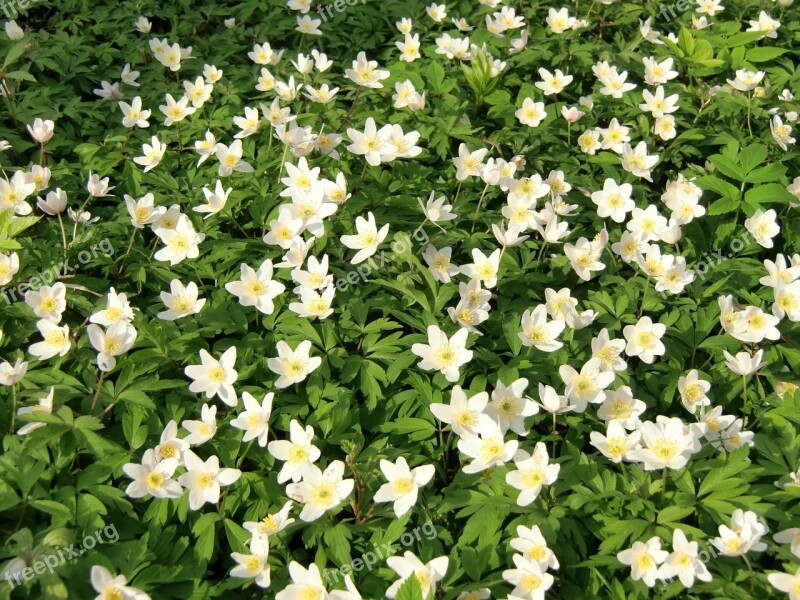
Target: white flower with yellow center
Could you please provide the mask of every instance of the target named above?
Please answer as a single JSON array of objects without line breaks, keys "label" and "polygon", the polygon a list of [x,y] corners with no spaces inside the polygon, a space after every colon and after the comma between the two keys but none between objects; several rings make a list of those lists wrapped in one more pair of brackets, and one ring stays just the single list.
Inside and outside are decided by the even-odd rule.
[{"label": "white flower with yellow center", "polygon": [[710,540],[711,544],[720,551],[723,556],[742,556],[751,551],[762,552],[767,549],[767,544],[759,540],[768,532],[767,528],[759,519],[758,515],[751,511],[745,511],[737,508],[733,513],[731,519],[731,526],[719,525],[719,536]]},{"label": "white flower with yellow center", "polygon": [[553,552],[548,548],[547,543],[538,526],[534,525],[533,527],[529,528],[523,525],[517,525],[516,532],[518,537],[514,538],[510,541],[510,546],[515,550],[521,553],[527,560],[537,562],[540,568],[544,571],[551,569],[558,570],[560,565],[558,560]]},{"label": "white flower with yellow center", "polygon": [[615,376],[614,372],[601,372],[595,360],[590,360],[582,367],[580,373],[568,365],[560,365],[559,374],[565,385],[565,397],[574,404],[576,412],[581,413],[585,411],[588,403],[600,404],[605,400],[606,394],[605,390],[614,380]]},{"label": "white flower with yellow center", "polygon": [[702,407],[709,406],[711,402],[706,394],[710,390],[711,386],[710,382],[700,379],[698,370],[692,368],[686,376],[681,376],[678,381],[678,389],[683,405],[690,413],[695,414],[697,407]]},{"label": "white flower with yellow center", "polygon": [[469,464],[463,466],[463,471],[468,474],[477,473],[494,467],[503,465],[511,460],[517,450],[519,444],[518,440],[505,441],[503,432],[498,424],[491,420],[480,422],[476,436],[469,436],[461,438],[457,444],[458,449],[464,454],[473,459]]},{"label": "white flower with yellow center", "polygon": [[508,472],[505,478],[506,483],[520,491],[517,501],[518,506],[528,506],[536,499],[544,486],[553,484],[557,480],[561,465],[548,465],[549,459],[545,445],[541,442],[537,442],[532,455],[521,449],[515,451],[513,458],[516,469]]},{"label": "white flower with yellow center", "polygon": [[219,468],[219,460],[217,456],[212,456],[204,462],[191,450],[187,450],[183,453],[186,472],[177,479],[180,484],[189,490],[189,505],[192,510],[198,510],[205,503],[213,504],[219,501],[222,486],[227,486],[236,482],[241,476],[241,470],[230,468]]},{"label": "white flower with yellow center", "polygon": [[228,292],[236,296],[240,304],[245,307],[254,306],[259,312],[269,315],[274,311],[274,299],[284,292],[285,288],[284,284],[273,280],[273,265],[271,259],[266,259],[256,271],[246,264],[240,264],[241,275],[239,280],[226,283],[225,288]]},{"label": "white flower with yellow center", "polygon": [[393,502],[393,509],[397,517],[403,516],[416,504],[419,488],[429,483],[435,474],[435,467],[431,465],[424,465],[411,469],[403,456],[394,463],[384,459],[380,460],[380,468],[388,482],[382,485],[375,494],[374,502]]},{"label": "white flower with yellow center", "polygon": [[157,318],[164,320],[172,320],[199,313],[206,303],[206,299],[199,299],[199,290],[197,284],[190,282],[185,285],[175,278],[170,283],[170,292],[160,292],[160,297],[167,310],[158,313]]},{"label": "white flower with yellow center", "polygon": [[274,393],[270,392],[265,395],[261,404],[248,392],[243,392],[242,397],[245,410],[229,423],[235,427],[245,432],[241,442],[249,442],[257,438],[260,447],[266,447],[269,431],[269,419],[271,415]]},{"label": "white flower with yellow center", "polygon": [[299,517],[302,521],[309,522],[316,520],[326,512],[335,508],[345,500],[353,492],[354,483],[353,479],[343,479],[345,466],[343,461],[332,461],[323,473],[316,465],[310,465],[305,471],[302,482],[287,484],[286,491],[287,496],[304,505]]},{"label": "white flower with yellow center", "polygon": [[71,346],[71,342],[69,332],[69,327],[65,325],[61,327],[49,320],[43,319],[37,322],[37,328],[44,339],[40,342],[34,343],[29,347],[28,352],[42,361],[49,359],[57,355],[64,356],[68,353]]},{"label": "white flower with yellow center", "polygon": [[566,322],[559,320],[547,321],[547,310],[545,305],[538,305],[532,310],[527,310],[523,312],[521,323],[522,330],[518,335],[524,346],[533,346],[542,351],[547,352],[554,352],[562,347],[564,344],[556,339],[566,326]]},{"label": "white flower with yellow center", "polygon": [[42,286],[35,291],[29,291],[25,293],[25,302],[33,311],[35,315],[41,319],[45,319],[54,323],[60,323],[62,314],[66,308],[66,287],[62,282],[58,282],[51,286]]},{"label": "white flower with yellow center", "polygon": [[387,565],[401,578],[392,584],[386,591],[386,597],[393,600],[407,579],[414,577],[419,582],[423,599],[436,594],[436,584],[443,579],[448,569],[450,559],[445,555],[424,563],[410,551],[405,551],[402,557],[392,556],[387,559]]},{"label": "white flower with yellow center", "polygon": [[650,588],[654,587],[656,582],[659,567],[666,559],[669,554],[667,551],[661,549],[661,541],[656,535],[644,543],[638,541],[633,544],[632,548],[620,552],[616,555],[618,559],[622,564],[631,566],[631,578],[635,581],[641,580]]},{"label": "white flower with yellow center", "polygon": [[348,248],[358,250],[351,260],[351,264],[359,264],[371,256],[376,253],[378,247],[385,239],[388,234],[389,228],[389,224],[385,225],[378,230],[373,212],[369,212],[366,219],[360,216],[356,217],[355,224],[357,233],[352,235],[345,235],[341,236],[341,243]]},{"label": "white flower with yellow center", "polygon": [[232,569],[230,575],[233,577],[247,579],[254,579],[255,584],[261,588],[268,588],[271,583],[271,577],[269,561],[269,541],[265,538],[260,536],[256,536],[251,539],[249,549],[250,553],[246,554],[233,552],[230,556],[237,562],[237,566]]},{"label": "white flower with yellow center", "polygon": [[201,420],[184,420],[181,425],[185,429],[190,433],[183,440],[191,446],[201,445],[212,439],[217,430],[216,415],[217,407],[204,404],[201,410]]},{"label": "white flower with yellow center", "polygon": [[233,386],[238,378],[238,374],[234,367],[237,354],[236,346],[232,346],[222,354],[219,360],[215,359],[204,349],[200,350],[201,365],[188,365],[184,370],[185,374],[193,380],[189,388],[192,393],[204,393],[207,398],[218,397],[229,406],[235,407],[239,401]]},{"label": "white flower with yellow center", "polygon": [[644,362],[650,364],[654,361],[656,356],[660,356],[664,354],[667,349],[661,340],[666,331],[666,326],[660,323],[653,323],[652,319],[648,316],[644,316],[639,319],[635,325],[628,325],[623,328],[623,334],[627,342],[625,350],[626,355],[631,356],[637,356]]},{"label": "white flower with yellow center", "polygon": [[516,568],[503,571],[502,575],[504,580],[515,586],[510,595],[509,599],[544,600],[546,591],[553,585],[554,577],[548,573],[543,572],[538,561],[529,559],[519,554],[514,554],[512,558]]},{"label": "white flower with yellow center", "polygon": [[307,376],[321,365],[322,361],[320,357],[310,357],[311,342],[307,340],[300,342],[294,351],[282,340],[277,342],[276,346],[278,357],[267,359],[267,365],[270,370],[279,376],[275,382],[275,386],[282,389],[294,383],[298,383],[305,380]]},{"label": "white flower with yellow center", "polygon": [[127,579],[121,575],[114,577],[111,574],[104,566],[96,565],[92,567],[90,576],[92,586],[99,595],[95,597],[95,600],[150,600],[150,596],[138,589],[127,585]]},{"label": "white flower with yellow center", "polygon": [[172,477],[180,463],[176,458],[166,459],[159,459],[153,449],[148,449],[144,454],[141,464],[131,463],[123,465],[123,472],[133,480],[126,488],[125,493],[132,498],[140,498],[148,496],[159,498],[168,498],[173,499],[180,498],[183,494],[183,489]]},{"label": "white flower with yellow center", "polygon": [[276,459],[285,462],[278,476],[278,483],[283,483],[290,479],[294,482],[298,482],[312,472],[313,465],[320,456],[320,450],[313,445],[314,431],[311,426],[302,427],[294,418],[290,423],[290,440],[274,440],[268,444],[268,452]]},{"label": "white flower with yellow center", "polygon": [[608,422],[606,436],[596,431],[590,432],[590,443],[612,462],[618,463],[624,460],[630,460],[630,452],[640,447],[639,441],[641,436],[640,431],[627,432],[620,421],[613,419]]},{"label": "white flower with yellow center", "polygon": [[412,352],[422,359],[418,365],[422,370],[437,370],[444,375],[446,379],[452,383],[458,381],[460,367],[468,363],[473,358],[473,352],[466,349],[468,330],[464,328],[459,329],[450,339],[438,326],[432,325],[427,327],[428,344],[416,343],[412,345]]},{"label": "white flower with yellow center", "polygon": [[648,421],[638,423],[637,428],[641,433],[642,447],[631,451],[629,455],[630,459],[642,463],[645,470],[679,469],[685,466],[693,454],[699,451],[701,447],[699,439],[705,432],[706,425],[695,423],[686,426],[680,418],[669,418],[659,415],[655,423]]},{"label": "white flower with yellow center", "polygon": [[97,363],[100,370],[106,372],[113,370],[116,364],[116,357],[130,350],[137,338],[137,330],[127,321],[123,319],[113,322],[104,333],[100,326],[94,323],[87,326],[87,332],[92,345],[98,353]]}]

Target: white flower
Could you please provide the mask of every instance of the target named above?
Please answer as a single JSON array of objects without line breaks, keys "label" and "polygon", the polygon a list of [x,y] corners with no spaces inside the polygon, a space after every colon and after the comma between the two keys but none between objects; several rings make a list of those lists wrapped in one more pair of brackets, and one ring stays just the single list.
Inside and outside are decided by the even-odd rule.
[{"label": "white flower", "polygon": [[502,574],[504,580],[515,586],[507,600],[544,600],[546,591],[552,587],[554,580],[553,576],[543,571],[538,561],[530,560],[516,553],[512,558],[516,568],[504,570]]},{"label": "white flower", "polygon": [[705,582],[711,581],[712,577],[702,560],[698,557],[700,545],[696,542],[689,542],[682,530],[676,527],[673,531],[672,545],[673,549],[659,568],[658,577],[664,580],[670,580],[677,576],[686,588],[694,586],[695,579]]},{"label": "white flower", "polygon": [[433,223],[437,223],[452,220],[458,217],[456,214],[451,212],[452,205],[448,204],[445,196],[441,196],[434,200],[435,192],[432,191],[425,205],[420,197],[416,198],[427,220]]},{"label": "white flower", "polygon": [[205,238],[205,234],[196,232],[190,219],[185,215],[180,215],[174,229],[159,226],[160,221],[153,225],[153,230],[165,245],[154,256],[157,261],[168,261],[171,265],[175,265],[187,259],[197,258],[199,254],[199,245]]},{"label": "white flower", "polygon": [[240,413],[230,424],[235,427],[244,431],[243,442],[248,442],[256,438],[260,447],[266,447],[269,431],[269,419],[271,415],[274,393],[270,392],[265,395],[261,404],[248,392],[243,392],[242,397],[245,410]]},{"label": "white flower", "polygon": [[566,86],[573,81],[574,77],[571,75],[566,75],[559,69],[555,69],[554,73],[550,73],[549,71],[543,68],[539,68],[538,72],[543,81],[535,82],[535,87],[541,89],[546,96],[557,94],[564,90]]},{"label": "white flower", "polygon": [[649,155],[646,142],[642,141],[634,149],[628,143],[624,144],[622,154],[622,168],[636,176],[651,181],[651,171],[659,159],[659,155]]},{"label": "white flower", "polygon": [[527,310],[522,314],[522,330],[518,335],[524,346],[534,346],[538,349],[545,352],[552,352],[562,347],[564,344],[556,339],[566,326],[566,322],[558,320],[547,321],[547,313],[545,305],[537,305],[533,311]]},{"label": "white flower", "polygon": [[744,222],[746,229],[755,237],[758,244],[766,248],[773,248],[773,238],[780,233],[780,228],[777,223],[777,212],[773,209],[765,211],[758,209],[755,213]]},{"label": "white flower", "polygon": [[547,543],[538,526],[534,525],[533,527],[529,528],[523,525],[518,525],[516,529],[517,537],[512,539],[509,544],[513,549],[518,551],[528,560],[537,562],[542,570],[545,571],[549,569],[558,570],[560,565],[558,560],[553,552],[547,547]]},{"label": "white flower", "polygon": [[771,573],[766,576],[770,584],[776,589],[789,595],[789,600],[800,600],[800,570],[799,566],[794,575],[792,575],[785,573]]},{"label": "white flower", "polygon": [[9,254],[0,253],[0,285],[5,285],[11,282],[13,278],[19,270],[19,257],[16,252],[12,252]]},{"label": "white flower", "polygon": [[43,337],[43,341],[32,344],[27,351],[42,361],[53,357],[57,355],[61,356],[65,356],[68,352],[71,346],[71,342],[69,334],[69,327],[65,325],[61,327],[49,320],[42,319],[37,322],[37,328]]},{"label": "white flower", "polygon": [[259,537],[263,538],[267,538],[278,533],[291,524],[295,522],[295,519],[289,517],[289,513],[294,503],[290,500],[284,504],[279,513],[269,514],[259,521],[249,521],[243,523],[243,528],[253,534],[253,538]]},{"label": "white flower", "polygon": [[270,370],[279,376],[275,382],[275,386],[282,389],[294,383],[298,383],[305,380],[307,376],[321,365],[322,361],[321,357],[313,357],[309,355],[311,348],[311,342],[307,340],[300,342],[294,351],[287,343],[281,340],[277,342],[276,348],[279,357],[267,359],[267,364]]},{"label": "white flower", "polygon": [[627,213],[635,208],[635,203],[631,196],[633,188],[631,184],[618,184],[611,178],[607,178],[604,183],[602,191],[592,192],[591,197],[592,201],[597,205],[597,214],[602,218],[610,218],[617,223],[621,223],[625,221]]},{"label": "white flower", "polygon": [[237,352],[235,345],[231,347],[222,354],[219,360],[215,359],[203,348],[200,352],[201,365],[192,365],[185,367],[184,374],[193,380],[189,387],[190,391],[194,393],[204,393],[208,399],[217,396],[226,404],[233,407],[237,405],[238,400],[233,385],[238,378],[238,372],[233,368],[236,360]]},{"label": "white flower", "polygon": [[765,339],[772,340],[778,340],[780,337],[780,333],[776,326],[777,326],[780,320],[777,316],[766,314],[761,308],[754,306],[749,306],[744,310],[740,312],[740,319],[743,327],[730,332],[732,336],[741,341],[752,343],[759,343]]},{"label": "white flower", "polygon": [[631,566],[631,576],[634,581],[642,580],[647,586],[651,588],[655,586],[659,566],[666,560],[669,554],[667,551],[661,549],[661,542],[658,536],[654,536],[646,542],[635,542],[631,548],[618,553],[617,558],[622,564]]},{"label": "white flower", "polygon": [[165,427],[160,437],[160,442],[154,449],[156,457],[160,460],[171,459],[177,460],[179,464],[183,464],[183,453],[189,448],[189,444],[185,440],[178,438],[178,428],[177,424],[174,420],[170,420]]},{"label": "white flower", "polygon": [[791,137],[792,127],[788,125],[784,124],[780,116],[774,115],[770,122],[770,129],[773,137],[782,150],[787,151],[789,144],[794,144],[797,140],[793,137]]},{"label": "white flower", "polygon": [[606,436],[596,431],[590,432],[590,444],[595,447],[605,456],[613,462],[618,463],[624,460],[631,461],[631,451],[638,448],[641,435],[640,431],[627,432],[621,421],[614,419],[608,421]]},{"label": "white flower", "polygon": [[[47,395],[39,399],[37,405],[29,407],[20,407],[17,411],[17,416],[27,415],[26,414],[34,416],[39,413],[52,414],[53,409],[54,391],[52,385]],[[25,424],[17,430],[17,435],[25,435],[39,428],[44,427],[47,423],[34,421]],[[4,365],[0,365],[0,377],[5,375],[3,367],[9,363],[4,363]],[[9,380],[0,379],[4,385],[9,385],[3,381]]]},{"label": "white flower", "polygon": [[549,8],[546,20],[547,25],[553,33],[560,34],[573,28],[577,18],[569,16],[567,7],[556,10],[555,8]]},{"label": "white flower", "polygon": [[143,172],[148,172],[157,166],[162,160],[167,148],[166,144],[161,143],[155,135],[151,137],[151,144],[144,143],[142,147],[143,156],[134,157],[134,162],[145,167]]},{"label": "white flower", "polygon": [[627,386],[621,386],[615,390],[608,390],[606,393],[606,398],[598,409],[597,416],[604,421],[617,420],[623,425],[625,429],[632,430],[635,428],[640,416],[646,409],[646,404],[642,401],[634,398],[631,388]]},{"label": "white flower", "polygon": [[488,149],[484,148],[479,149],[471,153],[465,144],[461,143],[459,147],[459,153],[458,157],[452,159],[457,170],[456,177],[457,181],[463,181],[468,177],[480,177],[484,168],[483,160],[488,153]]},{"label": "white flower", "polygon": [[66,287],[62,282],[58,282],[51,286],[41,286],[38,290],[25,292],[25,302],[33,311],[37,317],[57,323],[61,322],[62,314],[66,308]]},{"label": "white flower", "polygon": [[526,97],[523,101],[522,107],[515,112],[515,117],[519,120],[521,124],[526,125],[533,128],[538,127],[547,116],[544,102],[535,102],[530,97]]},{"label": "white flower", "polygon": [[[15,20],[10,20],[5,23],[5,31],[7,35],[10,40],[15,41],[23,39],[25,34],[24,30],[17,24]],[[3,5],[3,9],[7,16],[9,14],[6,10],[5,5]],[[12,10],[14,9],[13,3],[11,6]]]},{"label": "white flower", "polygon": [[148,449],[144,454],[141,464],[131,463],[123,465],[123,472],[133,480],[126,488],[125,493],[132,498],[141,498],[147,496],[175,499],[183,496],[183,490],[178,482],[171,478],[180,463],[177,459],[159,459],[153,449]]},{"label": "white flower", "polygon": [[199,291],[198,286],[193,282],[189,282],[186,286],[177,279],[173,279],[170,283],[170,292],[160,292],[160,298],[168,310],[157,313],[158,318],[164,320],[172,320],[199,313],[205,304],[207,299],[198,299]]},{"label": "white flower", "polygon": [[226,283],[225,289],[237,297],[241,306],[255,306],[259,312],[270,315],[274,310],[274,299],[284,292],[285,288],[284,284],[273,280],[273,265],[271,259],[266,259],[260,266],[257,271],[245,264],[240,265],[241,276],[239,280]]},{"label": "white flower", "polygon": [[52,139],[54,132],[54,122],[51,120],[43,120],[37,117],[34,121],[32,125],[26,125],[28,131],[33,139],[43,145]]},{"label": "white flower", "polygon": [[521,492],[517,499],[518,506],[528,506],[537,498],[544,485],[550,485],[557,480],[561,465],[548,465],[549,459],[546,447],[543,442],[537,442],[533,454],[529,454],[524,450],[520,449],[512,456],[517,470],[508,471],[505,478],[505,482]]},{"label": "white flower", "polygon": [[105,332],[96,324],[90,324],[87,328],[87,332],[92,345],[98,353],[97,360],[98,367],[101,371],[109,372],[116,366],[116,357],[128,351],[136,341],[137,335],[136,329],[125,320],[121,319],[112,323]]},{"label": "white flower", "polygon": [[332,461],[323,473],[316,465],[311,465],[305,474],[302,482],[287,485],[286,492],[290,498],[304,505],[299,517],[302,521],[309,522],[316,520],[326,512],[336,507],[349,496],[354,487],[354,481],[350,479],[343,479],[345,466],[343,461]]},{"label": "white flower", "polygon": [[197,109],[193,106],[189,106],[189,99],[186,95],[176,101],[171,94],[166,94],[166,105],[159,105],[159,109],[165,116],[164,124],[168,127],[174,123],[179,122],[188,116],[193,114]]},{"label": "white flower", "polygon": [[374,254],[377,250],[378,245],[383,242],[388,234],[389,228],[389,224],[385,225],[378,230],[373,213],[369,212],[366,219],[360,216],[356,218],[355,223],[357,234],[353,235],[342,235],[341,242],[348,248],[358,250],[358,251],[351,260],[351,264],[357,264],[362,262]]},{"label": "white flower", "polygon": [[678,381],[678,390],[680,394],[683,405],[690,413],[695,414],[698,406],[703,407],[708,406],[712,403],[706,394],[711,389],[711,384],[707,381],[699,379],[699,373],[696,369],[692,369],[686,376],[681,376]]},{"label": "white flower", "polygon": [[733,80],[728,79],[727,81],[731,86],[740,91],[745,92],[755,89],[763,79],[766,74],[762,71],[753,72],[745,69],[736,70],[736,78]]},{"label": "white flower", "polygon": [[482,427],[487,427],[491,425],[491,418],[483,412],[487,405],[489,398],[488,393],[484,392],[477,393],[468,399],[462,388],[457,385],[451,390],[450,404],[432,403],[429,407],[434,416],[443,423],[450,424],[453,432],[462,437],[476,436]]},{"label": "white flower", "polygon": [[93,565],[91,571],[91,583],[93,588],[99,594],[94,600],[107,600],[117,598],[125,600],[150,600],[150,596],[142,591],[127,585],[127,580],[124,576],[120,575],[113,577],[109,571],[104,567],[99,565]]},{"label": "white flower", "polygon": [[568,365],[560,365],[559,374],[566,386],[565,395],[568,400],[574,402],[576,412],[585,412],[588,403],[595,403],[600,404],[605,400],[606,394],[604,390],[614,381],[615,376],[614,372],[601,372],[596,362],[591,360],[581,368],[580,373]]},{"label": "white flower", "polygon": [[529,380],[520,377],[508,386],[498,380],[495,389],[492,393],[492,402],[486,406],[486,414],[498,423],[505,434],[509,429],[521,436],[526,436],[528,432],[523,425],[526,417],[539,413],[539,406],[529,398],[523,396]]},{"label": "white flower", "polygon": [[394,599],[405,581],[411,577],[415,577],[420,586],[423,599],[435,594],[436,584],[444,578],[449,566],[449,558],[445,556],[438,557],[425,564],[410,551],[405,551],[402,557],[392,556],[386,559],[387,565],[401,578],[389,587],[386,592],[386,598]]},{"label": "white flower", "polygon": [[192,510],[198,510],[205,503],[213,504],[219,501],[222,486],[227,486],[236,482],[241,476],[241,470],[230,468],[219,468],[219,460],[217,456],[212,456],[204,462],[191,450],[186,449],[183,456],[186,472],[179,477],[178,483],[189,490],[189,505]]},{"label": "white flower", "polygon": [[608,329],[604,328],[591,341],[592,358],[596,360],[597,365],[601,371],[621,371],[627,369],[627,364],[621,356],[627,343],[621,339],[610,339]]},{"label": "white flower", "polygon": [[184,420],[181,424],[183,428],[189,431],[189,435],[184,438],[184,441],[191,446],[201,445],[213,438],[217,430],[216,417],[217,407],[204,404],[201,410],[201,420]]},{"label": "white flower", "polygon": [[217,213],[221,212],[224,208],[228,198],[233,189],[231,188],[225,189],[222,184],[219,178],[216,182],[215,190],[212,192],[209,188],[204,186],[202,190],[206,200],[206,204],[194,207],[193,210],[200,213],[206,213],[206,219]]},{"label": "white flower", "polygon": [[393,502],[393,508],[397,517],[401,517],[409,511],[416,504],[419,487],[426,485],[433,478],[436,468],[432,465],[424,465],[410,469],[405,459],[401,455],[395,463],[381,459],[380,468],[388,482],[380,487],[374,497],[374,502]]},{"label": "white flower", "polygon": [[762,362],[763,354],[763,350],[759,350],[752,356],[747,352],[739,352],[735,357],[726,351],[723,351],[724,358],[729,369],[737,375],[746,376],[754,374],[766,364]]},{"label": "white flower", "polygon": [[463,327],[450,338],[437,326],[433,325],[427,327],[428,344],[416,343],[412,345],[412,352],[423,360],[417,365],[424,370],[439,370],[449,382],[455,382],[459,379],[459,368],[472,360],[473,352],[466,349],[468,331]]},{"label": "white flower", "polygon": [[366,120],[363,133],[353,128],[347,128],[347,135],[353,143],[347,146],[348,151],[357,155],[363,155],[368,164],[372,166],[378,166],[383,162],[387,162],[394,159],[396,150],[389,141],[388,131],[383,128],[378,130],[374,119],[370,117]]},{"label": "white flower", "polygon": [[242,159],[243,151],[241,139],[235,139],[229,147],[221,143],[217,143],[214,148],[215,154],[219,162],[218,175],[223,178],[231,175],[233,171],[245,172],[249,173],[254,171],[253,167],[248,163]]},{"label": "white flower", "polygon": [[638,320],[635,325],[628,325],[623,328],[623,334],[627,342],[625,350],[626,355],[631,356],[637,356],[644,362],[650,364],[654,361],[655,357],[663,355],[666,350],[665,346],[661,340],[666,331],[666,326],[660,323],[654,323],[650,317],[644,316]]},{"label": "white flower", "polygon": [[477,248],[472,250],[471,254],[473,262],[460,266],[461,273],[472,279],[479,281],[487,288],[492,289],[497,283],[497,275],[499,270],[501,253],[501,249],[496,249],[488,256]]},{"label": "white flower", "polygon": [[108,192],[115,188],[113,187],[109,187],[109,177],[107,177],[100,179],[98,175],[94,174],[90,171],[87,185],[87,189],[90,195],[94,197],[104,197],[109,196]]},{"label": "white flower", "polygon": [[759,519],[757,514],[751,511],[745,511],[737,508],[733,513],[731,519],[731,526],[719,525],[719,537],[710,540],[711,544],[719,550],[723,556],[742,556],[750,551],[761,552],[767,549],[767,544],[759,540],[768,532],[766,526]]},{"label": "white flower", "polygon": [[28,363],[19,358],[18,358],[13,365],[7,361],[0,362],[0,385],[10,386],[15,384],[22,380],[27,371]]},{"label": "white flower", "polygon": [[312,427],[307,425],[305,429],[294,419],[290,423],[290,441],[280,440],[269,442],[268,451],[277,460],[284,461],[284,465],[277,477],[278,483],[283,483],[290,479],[294,482],[299,482],[311,473],[311,468],[320,455],[320,451],[311,443],[314,437],[314,431]]},{"label": "white flower", "polygon": [[237,566],[232,569],[230,573],[231,577],[248,579],[253,578],[256,585],[261,588],[267,588],[271,585],[271,580],[269,560],[269,544],[266,538],[256,536],[250,541],[249,554],[236,553],[232,553],[231,557],[237,562]]},{"label": "white flower", "polygon": [[382,88],[383,84],[380,81],[390,76],[389,71],[377,69],[378,65],[377,61],[371,60],[367,60],[365,52],[361,51],[357,56],[357,58],[352,64],[352,69],[345,69],[345,76],[356,84],[370,88]]},{"label": "white flower", "polygon": [[679,469],[685,466],[692,455],[700,450],[699,438],[703,435],[705,429],[704,425],[695,423],[686,426],[679,418],[669,418],[659,415],[655,423],[650,421],[637,423],[637,428],[641,433],[642,447],[631,451],[629,455],[632,460],[644,463],[644,469],[648,471],[666,468]]}]

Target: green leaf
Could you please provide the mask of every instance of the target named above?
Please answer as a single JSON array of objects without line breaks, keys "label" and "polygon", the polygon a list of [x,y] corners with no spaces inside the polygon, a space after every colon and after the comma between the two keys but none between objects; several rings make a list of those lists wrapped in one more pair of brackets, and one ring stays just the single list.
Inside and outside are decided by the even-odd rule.
[{"label": "green leaf", "polygon": [[399,589],[396,596],[396,600],[423,600],[422,591],[419,583],[415,576],[410,576]]}]

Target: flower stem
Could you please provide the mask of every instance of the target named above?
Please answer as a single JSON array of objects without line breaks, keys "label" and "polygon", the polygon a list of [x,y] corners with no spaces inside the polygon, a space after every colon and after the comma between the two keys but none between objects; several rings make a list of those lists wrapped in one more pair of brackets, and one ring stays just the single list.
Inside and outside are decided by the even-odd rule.
[{"label": "flower stem", "polygon": [[11,386],[12,388],[12,408],[11,419],[10,434],[14,433],[15,426],[16,410],[17,403],[16,384],[15,384]]},{"label": "flower stem", "polygon": [[100,394],[105,375],[105,371],[101,371],[98,381],[97,387],[95,391],[89,413],[91,415],[94,411],[96,404]]},{"label": "flower stem", "polygon": [[480,197],[479,201],[473,220],[471,229],[471,233],[474,233],[476,223],[481,206],[487,190],[489,186],[488,182],[485,186],[483,191]]},{"label": "flower stem", "polygon": [[59,223],[62,239],[63,248],[64,254],[64,258],[67,259],[67,248],[68,248],[65,230],[63,221],[61,213],[57,213],[57,216]]}]

